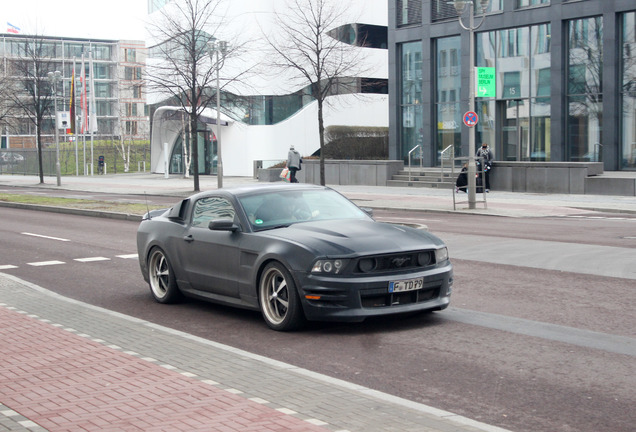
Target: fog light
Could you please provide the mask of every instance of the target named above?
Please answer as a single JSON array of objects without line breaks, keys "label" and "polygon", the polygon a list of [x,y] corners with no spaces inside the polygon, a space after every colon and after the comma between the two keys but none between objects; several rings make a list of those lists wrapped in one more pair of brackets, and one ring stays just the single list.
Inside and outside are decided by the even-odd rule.
[{"label": "fog light", "polygon": [[417,258],[419,267],[420,266],[427,266],[431,264],[432,258],[431,253],[429,252],[422,252],[420,253],[419,253]]},{"label": "fog light", "polygon": [[360,260],[358,266],[360,271],[365,273],[368,272],[373,271],[376,267],[377,263],[375,259],[373,258],[366,258]]}]

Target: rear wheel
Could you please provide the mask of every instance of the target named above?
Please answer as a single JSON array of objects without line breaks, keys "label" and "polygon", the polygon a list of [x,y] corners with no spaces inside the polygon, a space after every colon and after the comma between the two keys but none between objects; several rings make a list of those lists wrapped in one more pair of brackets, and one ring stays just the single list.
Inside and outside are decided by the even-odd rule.
[{"label": "rear wheel", "polygon": [[173,303],[177,301],[181,298],[181,293],[178,288],[173,270],[168,258],[164,251],[158,247],[151,250],[148,262],[148,276],[151,292],[156,301],[160,303]]},{"label": "rear wheel", "polygon": [[284,266],[276,262],[272,262],[266,266],[260,279],[259,284],[259,297],[261,312],[268,326],[273,329],[280,331],[289,331],[297,329],[301,327],[305,320],[300,301],[293,279],[291,275]]}]

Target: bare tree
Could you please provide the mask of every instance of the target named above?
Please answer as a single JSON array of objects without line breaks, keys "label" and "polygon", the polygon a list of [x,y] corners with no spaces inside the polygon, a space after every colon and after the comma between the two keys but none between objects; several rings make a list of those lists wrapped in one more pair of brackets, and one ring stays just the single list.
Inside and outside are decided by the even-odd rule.
[{"label": "bare tree", "polygon": [[38,153],[38,167],[40,183],[44,183],[42,152],[43,147],[42,138],[42,132],[45,125],[45,121],[48,116],[53,115],[53,92],[51,83],[48,77],[48,73],[53,71],[54,65],[44,43],[44,39],[36,36],[21,41],[20,42],[18,58],[10,61],[10,67],[12,71],[12,75],[16,77],[14,84],[18,87],[9,92],[12,108],[22,112],[36,126],[36,142]]},{"label": "bare tree", "polygon": [[13,86],[5,70],[0,76],[0,135],[2,135],[2,132],[7,124],[8,120],[10,116],[10,103],[9,105],[10,96],[13,90]]},{"label": "bare tree", "polygon": [[[221,5],[226,2],[219,0],[179,0],[168,4],[160,11],[161,17],[149,27],[152,37],[160,43],[150,48],[154,58],[158,54],[161,58],[156,61],[149,61],[146,69],[148,78],[149,90],[161,95],[164,99],[174,101],[189,115],[191,161],[194,168],[194,191],[199,191],[199,163],[197,125],[204,109],[212,105],[216,100],[215,93],[209,89],[216,86],[216,74],[217,66],[210,57],[207,44],[218,39],[218,34],[223,23],[224,15]],[[237,52],[238,46],[230,47],[221,62]]]},{"label": "bare tree", "polygon": [[324,152],[322,151],[325,141],[323,110],[327,97],[348,86],[356,86],[358,82],[349,78],[361,72],[362,51],[350,45],[341,42],[333,35],[339,22],[347,15],[349,7],[347,2],[332,0],[288,0],[284,12],[276,12],[276,23],[281,37],[274,38],[266,37],[271,48],[276,54],[272,62],[275,67],[291,72],[291,81],[298,85],[309,86],[313,98],[318,102],[318,128],[320,148],[320,183],[325,186]]}]

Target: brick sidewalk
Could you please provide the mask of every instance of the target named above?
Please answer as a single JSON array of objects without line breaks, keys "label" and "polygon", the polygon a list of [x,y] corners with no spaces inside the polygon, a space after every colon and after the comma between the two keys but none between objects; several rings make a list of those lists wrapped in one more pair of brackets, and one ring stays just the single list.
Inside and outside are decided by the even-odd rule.
[{"label": "brick sidewalk", "polygon": [[312,431],[325,430],[300,419],[238,396],[187,376],[114,349],[28,316],[0,307],[0,359],[0,397],[3,403],[45,429],[53,431],[114,431],[131,430],[154,431]]}]

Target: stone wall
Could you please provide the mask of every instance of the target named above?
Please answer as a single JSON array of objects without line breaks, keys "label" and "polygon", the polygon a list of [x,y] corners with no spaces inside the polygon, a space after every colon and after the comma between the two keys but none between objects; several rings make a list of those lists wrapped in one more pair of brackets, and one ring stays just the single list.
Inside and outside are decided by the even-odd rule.
[{"label": "stone wall", "polygon": [[495,161],[490,176],[492,190],[517,192],[548,193],[577,194],[586,194],[586,180],[588,176],[599,175],[603,173],[603,162],[509,162]]}]

